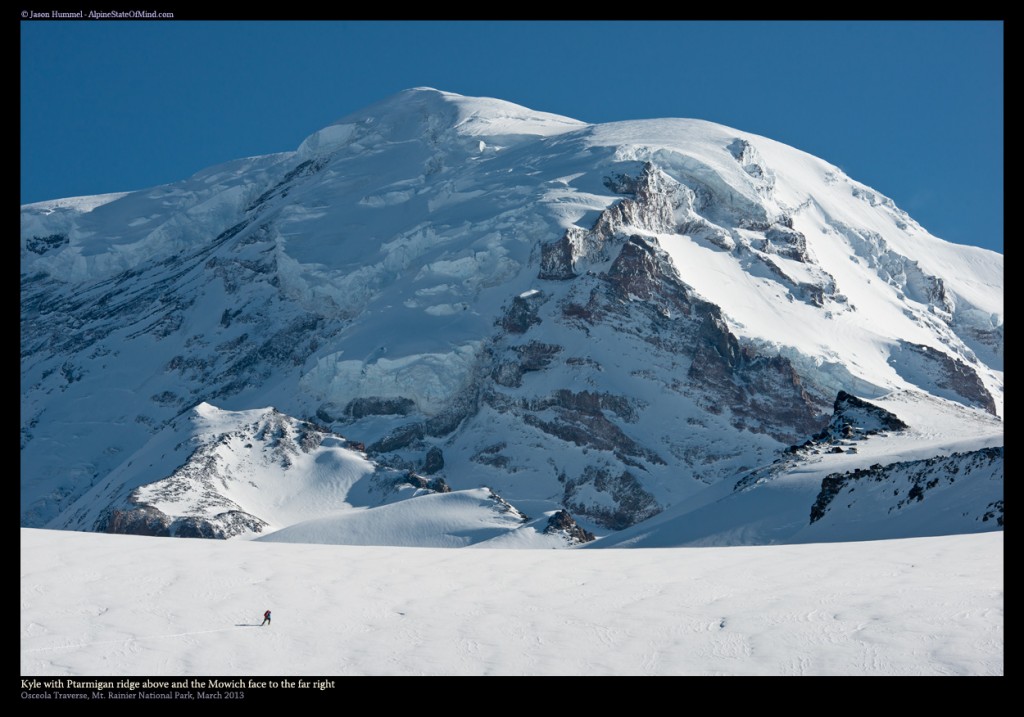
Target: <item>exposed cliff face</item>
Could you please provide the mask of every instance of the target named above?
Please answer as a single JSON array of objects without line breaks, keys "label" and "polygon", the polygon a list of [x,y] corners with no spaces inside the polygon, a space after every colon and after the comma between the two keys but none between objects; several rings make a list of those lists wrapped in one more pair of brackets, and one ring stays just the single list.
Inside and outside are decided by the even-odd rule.
[{"label": "exposed cliff face", "polygon": [[976,370],[965,362],[929,346],[903,342],[901,345],[902,351],[893,354],[890,362],[899,373],[913,376],[919,381],[928,383],[934,393],[974,406],[980,407],[994,415],[998,415],[995,401]]},{"label": "exposed cliff face", "polygon": [[[743,346],[729,328],[719,307],[699,298],[682,280],[669,255],[661,249],[655,237],[626,233],[639,229],[655,232],[678,231],[677,215],[693,212],[695,194],[647,164],[635,185],[636,196],[618,203],[600,215],[570,264],[549,278],[573,278],[573,271],[582,261],[612,261],[585,305],[563,300],[562,317],[588,323],[609,322],[622,332],[634,335],[645,332],[644,341],[691,358],[687,375],[695,393],[704,393],[706,407],[714,412],[730,409],[738,427],[768,432],[783,441],[821,426],[822,401],[808,393],[789,360],[777,354],[765,355],[752,345]],[[713,203],[713,195],[706,195],[705,205]],[[766,230],[770,234],[778,230],[772,225]],[[558,244],[577,246],[563,239]]]},{"label": "exposed cliff face", "polygon": [[637,178],[620,177],[616,186],[619,190],[628,189],[634,196],[617,202],[601,213],[592,227],[588,231],[575,226],[569,228],[559,240],[542,245],[541,266],[538,276],[542,279],[562,280],[576,277],[591,264],[606,262],[612,257],[612,250],[623,242],[623,228],[630,227],[655,232],[673,232],[677,229],[676,213],[692,210],[697,197],[693,191],[673,180],[650,163],[646,163]]},{"label": "exposed cliff face", "polygon": [[635,476],[627,470],[616,476],[600,469],[588,469],[577,479],[566,480],[563,502],[575,513],[589,517],[604,528],[620,530],[658,514],[661,508],[650,493],[645,490]]}]

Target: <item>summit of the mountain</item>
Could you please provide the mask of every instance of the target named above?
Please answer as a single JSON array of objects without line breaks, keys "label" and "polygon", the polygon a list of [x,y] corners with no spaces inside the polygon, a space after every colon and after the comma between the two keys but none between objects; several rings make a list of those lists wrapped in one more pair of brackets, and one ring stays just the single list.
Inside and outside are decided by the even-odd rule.
[{"label": "summit of the mountain", "polygon": [[551,136],[585,127],[587,123],[550,113],[538,112],[500,99],[468,97],[427,87],[419,87],[405,90],[367,107],[347,115],[307,137],[298,149],[298,155],[305,159],[321,156],[351,146],[357,151],[365,151],[386,143],[422,141],[435,146],[443,144],[465,147],[478,153],[487,149],[504,148],[532,138]]}]

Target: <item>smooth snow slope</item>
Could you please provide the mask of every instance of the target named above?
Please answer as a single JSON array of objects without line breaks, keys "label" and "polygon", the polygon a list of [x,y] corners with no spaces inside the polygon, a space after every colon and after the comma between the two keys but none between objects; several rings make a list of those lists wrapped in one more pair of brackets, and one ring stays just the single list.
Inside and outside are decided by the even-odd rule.
[{"label": "smooth snow slope", "polygon": [[[21,675],[225,675],[1003,675],[1003,533],[871,542],[695,549],[575,551],[418,549],[180,540],[21,529]],[[257,627],[266,608],[275,614],[271,627]]]}]

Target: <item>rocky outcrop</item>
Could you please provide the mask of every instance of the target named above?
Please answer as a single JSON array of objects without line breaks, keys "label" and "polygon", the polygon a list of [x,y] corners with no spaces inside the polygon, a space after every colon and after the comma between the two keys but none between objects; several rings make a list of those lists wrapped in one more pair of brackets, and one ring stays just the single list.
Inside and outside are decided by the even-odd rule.
[{"label": "rocky outcrop", "polygon": [[833,413],[827,426],[800,445],[792,445],[787,449],[787,453],[807,453],[828,450],[835,452],[843,452],[843,447],[849,448],[854,447],[853,442],[863,440],[867,437],[885,432],[894,432],[906,430],[909,426],[895,415],[876,405],[843,391],[839,391],[833,405]]},{"label": "rocky outcrop", "polygon": [[26,238],[25,247],[28,251],[41,255],[48,251],[62,247],[69,243],[69,237],[65,234],[59,233],[56,233],[44,236],[33,236]]},{"label": "rocky outcrop", "polygon": [[767,196],[774,186],[775,180],[773,173],[767,167],[758,150],[747,140],[736,138],[726,147],[746,173],[755,181],[755,185],[762,194]]},{"label": "rocky outcrop", "polygon": [[637,466],[639,460],[661,465],[665,465],[665,461],[655,453],[630,438],[601,412],[591,412],[579,409],[556,409],[554,418],[546,419],[532,413],[527,413],[522,417],[525,423],[559,439],[578,446],[611,452],[625,464]]},{"label": "rocky outcrop", "polygon": [[[731,411],[733,425],[740,429],[766,433],[785,442],[820,429],[824,420],[824,397],[808,388],[790,360],[776,354],[765,355],[752,346],[742,346],[730,330],[719,308],[694,296],[680,279],[671,261],[653,238],[634,235],[625,241],[606,274],[601,276],[606,288],[604,299],[594,294],[586,305],[566,304],[562,311],[567,317],[593,323],[606,320],[610,315],[631,313],[632,302],[641,302],[641,311],[650,310],[651,329],[646,332],[645,340],[677,353],[692,356],[687,376],[695,391],[704,397],[701,403],[713,412]],[[802,261],[807,259],[802,235],[789,228],[784,218],[779,224],[767,225],[766,230],[782,248],[776,247],[780,253]],[[794,288],[811,303],[821,304],[834,287],[804,286]]]},{"label": "rocky outcrop", "polygon": [[616,194],[632,195],[637,192],[638,182],[637,177],[627,172],[613,172],[608,175],[604,176],[602,180],[603,185]]},{"label": "rocky outcrop", "polygon": [[903,341],[900,346],[913,357],[909,360],[896,353],[889,361],[901,375],[906,375],[911,382],[919,383],[921,379],[917,376],[917,372],[923,372],[941,395],[945,392],[951,397],[971,405],[980,407],[993,415],[997,415],[997,408],[993,398],[975,369],[962,361],[932,347]]},{"label": "rocky outcrop", "polygon": [[479,383],[473,383],[462,393],[453,397],[442,412],[425,420],[400,426],[367,447],[368,453],[376,455],[383,455],[411,447],[423,447],[419,444],[426,436],[443,437],[455,431],[462,422],[477,411]]},{"label": "rocky outcrop", "polygon": [[566,411],[590,415],[595,415],[607,411],[628,422],[635,422],[638,418],[635,402],[626,397],[605,392],[596,392],[586,391],[576,392],[566,389],[558,389],[547,397],[524,401],[523,407],[535,413],[550,408],[562,409]]},{"label": "rocky outcrop", "polygon": [[766,433],[781,441],[786,442],[819,429],[823,421],[821,400],[806,389],[800,376],[789,359],[778,355],[762,355],[752,347],[742,346],[715,310],[706,314],[697,333],[692,362],[687,376],[703,397],[704,405],[717,414],[728,408],[732,415],[732,424],[740,429]]},{"label": "rocky outcrop", "polygon": [[435,474],[444,468],[445,463],[442,450],[436,446],[432,446],[427,452],[424,460],[422,469],[424,474],[429,475]]},{"label": "rocky outcrop", "polygon": [[833,405],[833,416],[827,430],[828,435],[848,438],[855,433],[864,436],[872,435],[884,431],[905,431],[909,426],[894,414],[876,405],[843,391],[839,391]]},{"label": "rocky outcrop", "polygon": [[285,197],[296,182],[302,178],[311,176],[321,171],[326,166],[328,161],[326,157],[321,156],[301,161],[293,168],[284,174],[282,178],[272,187],[264,192],[247,207],[246,211],[251,212],[259,209],[266,204],[275,196]]},{"label": "rocky outcrop", "polygon": [[[872,508],[876,512],[886,511],[891,514],[917,502],[924,501],[931,491],[941,491],[968,481],[986,481],[986,487],[1002,495],[1004,447],[995,447],[913,461],[899,462],[886,465],[875,464],[870,467],[826,476],[822,481],[821,488],[810,510],[810,525],[826,517],[839,496],[850,496],[862,484],[881,483],[885,489],[871,493],[873,500]],[[979,506],[963,503],[964,515],[980,522],[994,520],[1002,527],[1002,499]]]},{"label": "rocky outcrop", "polygon": [[410,471],[397,479],[397,483],[410,485],[416,488],[430,491],[436,493],[447,493],[451,492],[451,488],[442,477],[437,477],[430,479]]},{"label": "rocky outcrop", "polygon": [[539,291],[529,291],[514,297],[511,304],[499,320],[498,325],[505,331],[511,334],[523,334],[532,326],[542,323],[537,313],[538,308],[545,300],[544,294]]},{"label": "rocky outcrop", "polygon": [[344,416],[351,419],[360,419],[368,416],[407,415],[415,410],[415,403],[411,399],[403,397],[386,398],[382,397],[364,397],[351,400],[345,407]]},{"label": "rocky outcrop", "polygon": [[566,510],[559,510],[550,516],[542,533],[549,535],[561,535],[570,546],[595,541],[595,536],[578,525],[571,515]]},{"label": "rocky outcrop", "polygon": [[999,527],[1004,527],[1004,501],[1000,499],[992,502],[987,505],[984,513],[981,518],[982,522],[994,521]]},{"label": "rocky outcrop", "polygon": [[673,232],[677,229],[676,212],[693,207],[697,198],[694,191],[671,178],[648,161],[635,181],[625,182],[621,177],[615,182],[615,186],[632,189],[633,197],[621,200],[602,212],[589,230],[574,226],[568,228],[559,240],[542,245],[541,264],[538,278],[552,280],[565,280],[574,278],[590,264],[610,260],[612,245],[621,244],[626,230],[644,229],[654,232]]},{"label": "rocky outcrop", "polygon": [[244,511],[227,511],[208,519],[193,517],[185,517],[175,520],[171,527],[171,534],[176,537],[218,539],[227,539],[238,535],[260,533],[268,526],[266,522]]},{"label": "rocky outcrop", "polygon": [[109,533],[165,537],[170,535],[170,526],[173,520],[162,512],[150,506],[139,506],[135,507],[109,510],[93,527],[93,531]]},{"label": "rocky outcrop", "polygon": [[426,434],[422,423],[413,423],[401,426],[367,447],[367,452],[376,455],[390,453],[407,447],[423,439]]},{"label": "rocky outcrop", "polygon": [[567,280],[575,278],[577,274],[574,267],[579,258],[586,256],[599,257],[600,248],[588,246],[588,233],[581,228],[573,226],[568,228],[559,240],[542,245],[540,268],[537,278],[551,280]]},{"label": "rocky outcrop", "polygon": [[[799,374],[789,360],[779,355],[764,355],[752,346],[743,346],[730,330],[719,308],[694,296],[680,279],[668,256],[652,239],[633,236],[626,242],[604,278],[607,288],[604,311],[614,313],[638,300],[652,312],[646,340],[671,351],[693,357],[687,372],[693,391],[702,396],[703,405],[717,414],[728,408],[738,429],[767,433],[783,442],[819,429],[823,421],[821,399],[807,390]],[[589,316],[601,311],[597,307],[586,310]]]},{"label": "rocky outcrop", "polygon": [[530,518],[502,497],[492,489],[488,488],[489,493],[488,497],[495,505],[496,510],[500,513],[508,515],[522,523],[528,522]]},{"label": "rocky outcrop", "polygon": [[618,475],[593,467],[588,467],[579,478],[567,480],[564,487],[563,504],[575,513],[586,516],[602,526],[614,530],[621,530],[660,513],[662,508],[631,472],[625,471]]},{"label": "rocky outcrop", "polygon": [[140,504],[135,507],[109,510],[93,528],[98,532],[159,537],[173,537],[215,539],[227,539],[241,534],[262,532],[268,524],[264,521],[246,512],[237,510],[226,511],[209,518],[198,516],[171,517],[152,506]]},{"label": "rocky outcrop", "polygon": [[492,349],[488,348],[480,352],[458,390],[451,394],[439,412],[422,420],[399,426],[368,446],[367,452],[380,457],[382,462],[387,463],[404,460],[393,454],[406,448],[415,451],[427,449],[421,442],[427,437],[444,437],[456,431],[463,423],[479,411],[483,394],[493,367]]},{"label": "rocky outcrop", "polygon": [[502,455],[501,451],[505,450],[508,446],[504,441],[487,446],[480,450],[471,457],[471,460],[477,463],[503,469],[507,468],[511,462],[510,458],[506,455]]},{"label": "rocky outcrop", "polygon": [[492,379],[500,385],[508,387],[517,387],[521,385],[523,375],[528,372],[539,371],[549,366],[552,361],[562,350],[561,346],[534,341],[525,344],[511,347],[511,355],[497,364],[492,371]]},{"label": "rocky outcrop", "polygon": [[605,278],[613,296],[621,300],[640,300],[655,305],[661,313],[670,316],[677,315],[690,316],[695,300],[690,296],[665,252],[651,241],[634,234],[625,242],[608,271]]},{"label": "rocky outcrop", "polygon": [[807,251],[806,237],[802,233],[791,228],[780,224],[771,225],[765,232],[762,250],[804,263],[810,262]]}]

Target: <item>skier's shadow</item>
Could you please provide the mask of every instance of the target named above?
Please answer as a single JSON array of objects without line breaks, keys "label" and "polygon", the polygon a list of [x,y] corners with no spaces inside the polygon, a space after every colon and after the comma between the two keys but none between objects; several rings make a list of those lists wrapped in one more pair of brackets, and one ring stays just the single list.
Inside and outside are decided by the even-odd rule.
[{"label": "skier's shadow", "polygon": [[239,627],[251,627],[262,626],[259,624],[251,623],[244,623],[240,624],[237,624],[234,626]]}]

